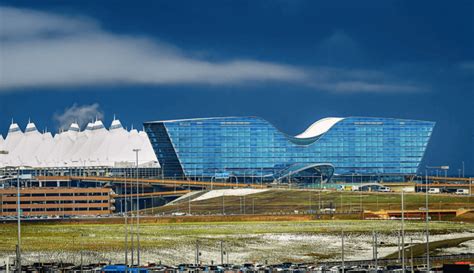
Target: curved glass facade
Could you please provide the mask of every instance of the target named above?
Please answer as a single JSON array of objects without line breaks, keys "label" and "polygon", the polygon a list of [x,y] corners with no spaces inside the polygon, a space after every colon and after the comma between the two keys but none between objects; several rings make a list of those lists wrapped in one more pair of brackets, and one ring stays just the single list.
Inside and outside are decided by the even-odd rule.
[{"label": "curved glass facade", "polygon": [[[281,132],[265,120],[257,117],[222,117],[197,119],[151,122],[144,123],[145,128],[164,173],[166,177],[213,178],[225,178],[234,177],[261,180],[277,180],[285,171],[298,166],[316,164],[333,166],[335,175],[349,176],[358,175],[412,175],[416,173],[430,138],[435,122],[385,118],[351,117],[342,119],[320,135],[304,138],[293,137]],[[317,168],[315,176],[324,172]]]}]

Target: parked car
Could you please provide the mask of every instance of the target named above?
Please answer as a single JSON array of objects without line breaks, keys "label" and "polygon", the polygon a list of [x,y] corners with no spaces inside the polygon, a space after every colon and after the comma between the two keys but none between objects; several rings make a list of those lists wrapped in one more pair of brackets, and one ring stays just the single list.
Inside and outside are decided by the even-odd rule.
[{"label": "parked car", "polygon": [[457,189],[455,193],[455,194],[460,195],[469,195],[469,190],[467,189]]},{"label": "parked car", "polygon": [[183,212],[174,212],[173,211],[172,216],[184,216],[187,214]]},{"label": "parked car", "polygon": [[383,186],[379,188],[378,191],[381,192],[391,192],[391,189],[389,187],[385,187]]},{"label": "parked car", "polygon": [[428,191],[428,193],[433,194],[439,194],[441,192],[439,188],[430,188]]}]

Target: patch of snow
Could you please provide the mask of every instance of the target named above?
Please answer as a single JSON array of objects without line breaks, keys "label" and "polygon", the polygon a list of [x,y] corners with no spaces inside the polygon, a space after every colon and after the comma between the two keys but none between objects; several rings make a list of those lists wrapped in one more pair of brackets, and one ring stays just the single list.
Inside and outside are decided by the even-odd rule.
[{"label": "patch of snow", "polygon": [[244,196],[252,194],[260,193],[268,191],[268,189],[224,189],[220,190],[212,190],[192,200],[195,201],[199,201],[218,197],[227,196]]}]

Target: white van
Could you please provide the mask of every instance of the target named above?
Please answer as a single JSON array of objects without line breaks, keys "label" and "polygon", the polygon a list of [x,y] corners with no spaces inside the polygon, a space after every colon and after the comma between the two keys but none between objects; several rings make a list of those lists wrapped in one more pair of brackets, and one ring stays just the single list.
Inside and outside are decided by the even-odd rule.
[{"label": "white van", "polygon": [[430,188],[428,191],[428,193],[433,194],[439,194],[441,192],[439,188]]},{"label": "white van", "polygon": [[467,189],[457,189],[455,193],[455,194],[460,195],[469,195],[469,190]]},{"label": "white van", "polygon": [[388,187],[381,187],[377,190],[380,192],[391,192],[391,189]]}]

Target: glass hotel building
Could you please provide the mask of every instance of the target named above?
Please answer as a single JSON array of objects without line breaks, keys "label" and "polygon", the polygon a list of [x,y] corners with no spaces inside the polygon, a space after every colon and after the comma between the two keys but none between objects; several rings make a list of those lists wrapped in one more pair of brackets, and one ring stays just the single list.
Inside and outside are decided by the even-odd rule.
[{"label": "glass hotel building", "polygon": [[312,183],[327,182],[331,179],[339,181],[402,181],[408,176],[415,175],[425,152],[435,123],[427,121],[407,120],[387,118],[356,117],[340,118],[324,118],[314,123],[304,132],[293,137],[280,131],[264,119],[256,117],[218,117],[147,122],[144,125],[165,177],[171,178],[202,179],[217,179],[247,183],[272,182]]}]

